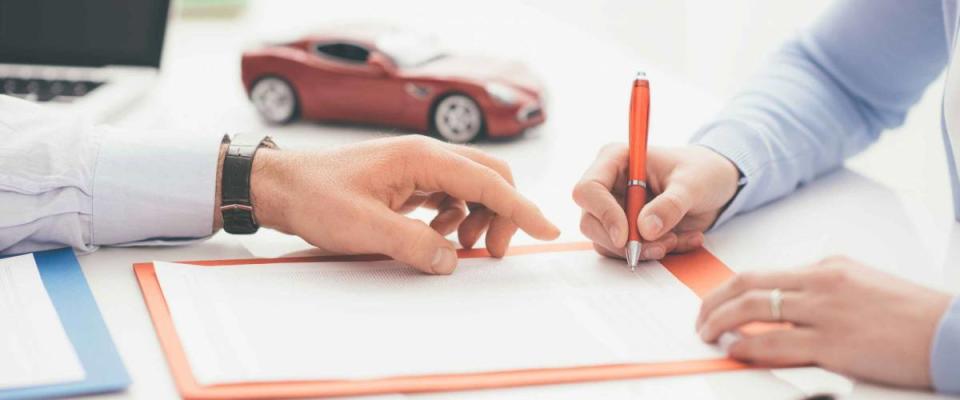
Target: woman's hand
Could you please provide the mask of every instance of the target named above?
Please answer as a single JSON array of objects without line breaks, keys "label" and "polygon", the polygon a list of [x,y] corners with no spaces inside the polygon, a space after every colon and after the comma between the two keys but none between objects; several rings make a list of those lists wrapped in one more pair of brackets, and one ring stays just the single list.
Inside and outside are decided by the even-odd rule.
[{"label": "woman's hand", "polygon": [[[644,242],[640,259],[659,259],[671,252],[682,252],[700,247],[703,242],[703,232],[713,224],[724,207],[736,193],[739,172],[732,162],[711,150],[700,146],[691,146],[682,148],[651,148],[648,154],[647,167],[647,184],[651,199],[639,213],[637,225]],[[573,191],[573,198],[583,211],[580,225],[583,233],[592,240],[597,251],[607,256],[623,258],[628,234],[627,220],[624,205],[627,179],[628,149],[626,144],[614,143],[604,147]]]},{"label": "woman's hand", "polygon": [[704,298],[696,326],[703,340],[713,343],[722,334],[754,321],[773,321],[770,291],[777,288],[782,291],[781,320],[795,324],[793,328],[745,336],[728,347],[731,357],[755,363],[773,366],[815,364],[837,372],[869,380],[910,387],[931,387],[930,356],[932,339],[939,321],[951,301],[949,295],[896,278],[843,257],[831,257],[809,267],[779,272],[740,274]]},{"label": "woman's hand", "polygon": [[[539,209],[514,188],[510,169],[504,162],[473,148],[445,143],[421,136],[404,137],[369,141],[332,150],[303,152],[261,149],[255,158],[251,183],[255,215],[261,225],[299,236],[315,246],[338,253],[381,253],[428,273],[450,274],[458,263],[455,249],[443,236],[457,229],[461,244],[469,249],[487,231],[486,244],[492,256],[503,256],[513,235],[519,227],[536,238],[550,240],[559,236],[559,230],[543,216]],[[420,206],[435,208],[439,213],[429,225],[401,215]]]}]

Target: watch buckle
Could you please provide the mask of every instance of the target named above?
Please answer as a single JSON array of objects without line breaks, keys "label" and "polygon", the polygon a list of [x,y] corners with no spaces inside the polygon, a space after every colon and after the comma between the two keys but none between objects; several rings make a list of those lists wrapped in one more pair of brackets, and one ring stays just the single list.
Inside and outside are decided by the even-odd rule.
[{"label": "watch buckle", "polygon": [[229,204],[227,205],[222,205],[220,208],[221,211],[229,211],[238,210],[242,211],[253,212],[253,207],[249,205],[239,204]]}]

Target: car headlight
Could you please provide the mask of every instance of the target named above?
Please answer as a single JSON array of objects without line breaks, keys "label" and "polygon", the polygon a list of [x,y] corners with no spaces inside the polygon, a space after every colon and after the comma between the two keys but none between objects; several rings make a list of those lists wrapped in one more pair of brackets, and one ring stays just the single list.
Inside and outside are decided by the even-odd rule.
[{"label": "car headlight", "polygon": [[518,99],[518,94],[515,88],[499,83],[490,83],[485,86],[486,92],[497,102],[506,105],[512,105],[517,103]]}]

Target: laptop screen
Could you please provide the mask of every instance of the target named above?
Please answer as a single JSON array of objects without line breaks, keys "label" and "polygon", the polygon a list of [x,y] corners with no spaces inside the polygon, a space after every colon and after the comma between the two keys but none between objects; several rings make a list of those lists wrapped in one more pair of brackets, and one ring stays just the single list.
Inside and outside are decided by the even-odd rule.
[{"label": "laptop screen", "polygon": [[159,66],[168,11],[169,0],[0,0],[0,63],[85,66],[121,65],[144,66]]}]

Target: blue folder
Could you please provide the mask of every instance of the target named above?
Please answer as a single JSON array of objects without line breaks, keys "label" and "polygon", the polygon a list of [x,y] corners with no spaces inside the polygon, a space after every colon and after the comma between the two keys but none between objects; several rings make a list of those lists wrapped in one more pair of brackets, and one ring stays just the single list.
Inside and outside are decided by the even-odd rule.
[{"label": "blue folder", "polygon": [[130,379],[103,320],[80,266],[72,249],[60,249],[34,253],[40,276],[65,330],[85,371],[85,380],[67,383],[0,390],[0,399],[27,399],[75,396],[124,390],[130,383]]}]

